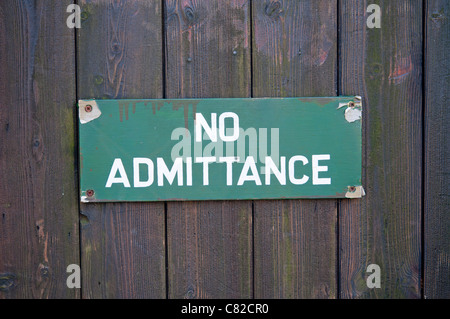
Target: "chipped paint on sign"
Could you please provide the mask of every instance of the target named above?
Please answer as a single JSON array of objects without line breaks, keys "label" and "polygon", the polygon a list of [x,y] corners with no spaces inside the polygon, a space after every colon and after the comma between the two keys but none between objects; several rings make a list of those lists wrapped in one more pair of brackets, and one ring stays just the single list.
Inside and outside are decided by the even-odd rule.
[{"label": "chipped paint on sign", "polygon": [[344,115],[346,120],[350,123],[361,120],[362,118],[362,101],[361,103],[362,98],[359,96],[355,96],[354,100],[349,102],[343,103],[339,103],[339,105],[338,109],[339,109],[346,106],[347,107],[345,110]]},{"label": "chipped paint on sign", "polygon": [[360,109],[348,107],[345,111],[345,118],[349,123],[354,122],[358,120],[361,120],[362,115],[362,111]]},{"label": "chipped paint on sign", "polygon": [[80,100],[78,104],[79,106],[79,115],[80,123],[83,124],[87,123],[91,121],[100,117],[102,113],[101,112],[96,101],[94,100]]},{"label": "chipped paint on sign", "polygon": [[346,192],[345,197],[348,198],[360,198],[366,195],[364,190],[363,186],[354,186],[347,189],[350,189]]}]

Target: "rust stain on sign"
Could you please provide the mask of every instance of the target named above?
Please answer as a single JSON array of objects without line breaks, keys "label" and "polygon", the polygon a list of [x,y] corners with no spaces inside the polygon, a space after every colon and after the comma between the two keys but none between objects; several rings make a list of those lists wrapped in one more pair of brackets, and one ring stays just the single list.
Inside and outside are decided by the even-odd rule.
[{"label": "rust stain on sign", "polygon": [[173,104],[172,105],[173,110],[177,110],[181,108],[185,109],[184,110],[184,114],[185,128],[189,129],[188,125],[189,113],[189,105],[193,105],[193,117],[195,121],[196,108],[199,101],[200,100],[191,100],[187,101],[179,100],[173,100],[169,102]]},{"label": "rust stain on sign", "polygon": [[189,111],[189,106],[192,105],[193,111],[193,117],[195,120],[196,107],[200,100],[150,100],[123,100],[118,102],[119,112],[119,116],[120,122],[123,122],[125,116],[125,120],[129,120],[129,107],[132,103],[132,113],[134,114],[136,110],[136,104],[143,103],[146,107],[150,102],[152,106],[152,112],[154,114],[166,105],[172,105],[173,110],[177,111],[183,107],[184,115],[185,128],[188,129]]},{"label": "rust stain on sign", "polygon": [[87,123],[101,116],[101,112],[96,101],[94,100],[80,100],[78,104],[79,106],[79,115],[80,123],[83,124]]}]

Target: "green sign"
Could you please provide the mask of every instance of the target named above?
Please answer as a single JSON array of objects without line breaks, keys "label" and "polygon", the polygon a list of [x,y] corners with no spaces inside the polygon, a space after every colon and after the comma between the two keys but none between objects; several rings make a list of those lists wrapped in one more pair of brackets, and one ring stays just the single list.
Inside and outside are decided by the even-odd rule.
[{"label": "green sign", "polygon": [[79,100],[80,176],[81,202],[201,200],[268,199],[295,198],[358,198],[364,195],[361,182],[361,97],[324,97],[318,98],[207,99],[151,100]]}]

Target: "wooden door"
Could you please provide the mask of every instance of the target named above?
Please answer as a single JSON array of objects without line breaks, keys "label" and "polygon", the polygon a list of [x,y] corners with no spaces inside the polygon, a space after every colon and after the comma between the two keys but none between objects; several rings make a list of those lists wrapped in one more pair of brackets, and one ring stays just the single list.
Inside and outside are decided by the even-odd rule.
[{"label": "wooden door", "polygon": [[[450,298],[449,226],[449,113],[446,105],[448,92],[449,4],[444,0],[379,1],[355,0],[154,0],[79,0],[81,28],[72,29],[66,26],[70,1],[4,0],[0,4],[0,298],[409,298]],[[363,97],[363,184],[367,195],[362,199],[283,200],[121,203],[78,203],[78,120],[75,102],[79,99],[261,97],[332,96],[357,94]],[[81,265],[81,289],[70,289],[65,285],[68,264]],[[373,2],[381,8],[381,28],[369,28],[367,7]],[[381,289],[367,287],[368,265],[380,265]]]}]

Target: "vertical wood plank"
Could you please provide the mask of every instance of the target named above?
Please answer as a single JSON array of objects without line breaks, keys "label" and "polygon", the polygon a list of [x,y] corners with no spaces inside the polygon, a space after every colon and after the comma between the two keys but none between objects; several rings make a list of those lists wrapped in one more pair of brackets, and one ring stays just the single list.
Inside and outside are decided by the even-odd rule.
[{"label": "vertical wood plank", "polygon": [[[168,264],[169,298],[250,298],[252,294],[252,249],[252,213],[250,201],[205,201],[201,202],[169,202],[167,210]],[[165,4],[166,18],[166,79],[167,98],[246,97],[250,96],[249,4],[249,0],[218,1],[194,0],[184,1],[166,0]]]},{"label": "vertical wood plank", "polygon": [[[335,200],[273,200],[271,201],[254,201],[255,298],[336,298],[336,228],[337,206]],[[254,97],[325,96],[336,95],[337,1],[292,1],[253,1],[253,87]]]},{"label": "vertical wood plank", "polygon": [[[78,32],[78,76],[79,98],[139,98],[161,98],[163,93],[162,72],[162,7],[160,1],[121,1],[81,0],[80,4],[82,9],[82,25]],[[110,203],[108,204],[89,204],[81,205],[81,217],[83,288],[83,298],[166,298],[165,277],[165,226],[164,203]]]},{"label": "vertical wood plank", "polygon": [[[420,298],[421,249],[422,155],[422,1],[375,1],[341,0],[340,5],[340,74],[341,94],[360,94],[363,98],[363,184],[367,195],[362,200],[342,200],[339,219],[340,269],[340,294],[342,298]],[[379,4],[381,11],[381,28],[370,29],[365,25],[369,14],[365,12],[369,3]],[[369,264],[378,264],[381,269],[381,288],[367,288],[366,279],[372,273],[365,273]]]},{"label": "vertical wood plank", "polygon": [[69,264],[79,264],[78,209],[74,126],[75,122],[75,44],[74,31],[66,27],[66,8],[72,1],[59,1],[49,6],[47,1],[8,1],[0,1],[0,237],[0,298],[80,298],[79,289],[69,289],[66,285],[66,269]]},{"label": "vertical wood plank", "polygon": [[201,202],[168,202],[168,210],[169,286],[169,298],[197,298],[201,299],[210,298],[250,298],[252,294],[251,225],[251,201],[205,201]]},{"label": "vertical wood plank", "polygon": [[450,123],[450,114],[448,90],[450,86],[449,73],[450,61],[449,57],[450,35],[450,2],[442,0],[428,0],[425,14],[426,32],[426,42],[425,61],[426,65],[425,84],[425,165],[424,204],[425,234],[424,298],[450,298],[450,243],[449,239],[450,221]]}]

